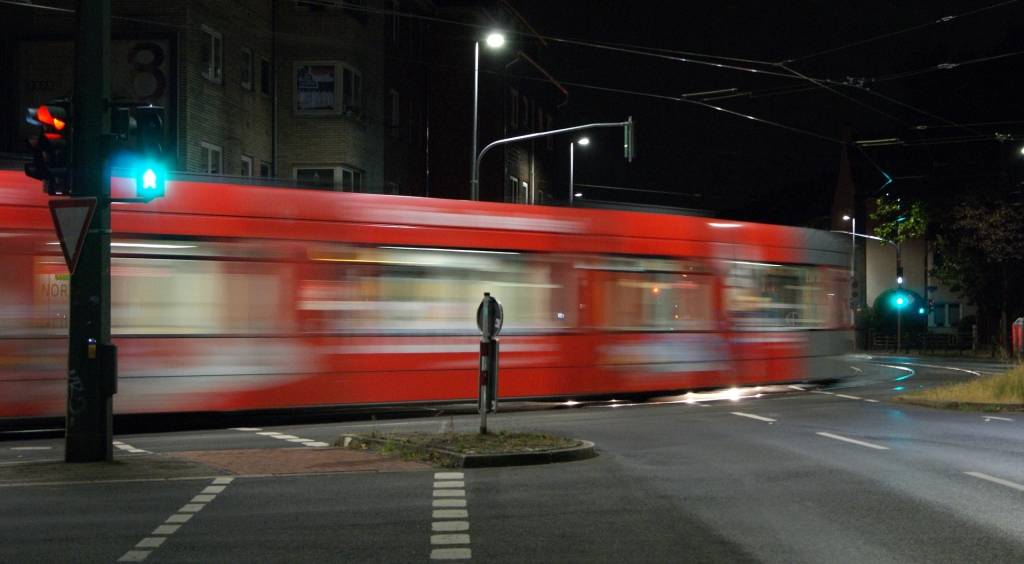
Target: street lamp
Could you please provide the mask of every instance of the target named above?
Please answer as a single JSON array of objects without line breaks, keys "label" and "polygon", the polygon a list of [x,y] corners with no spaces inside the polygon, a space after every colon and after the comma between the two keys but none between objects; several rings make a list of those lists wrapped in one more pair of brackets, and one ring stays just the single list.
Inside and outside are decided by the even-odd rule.
[{"label": "street lamp", "polygon": [[[856,282],[855,269],[856,245],[856,218],[849,215],[844,215],[842,219],[846,221],[851,221],[851,261],[850,259],[851,271],[852,287],[855,287]],[[851,296],[850,304],[851,310],[851,325],[855,325],[856,321],[856,298]]]},{"label": "street lamp", "polygon": [[570,176],[569,191],[570,198],[569,200],[570,206],[572,208],[574,197],[580,196],[574,193],[574,147],[577,143],[582,146],[589,145],[589,138],[583,137],[574,143],[570,143]]},{"label": "street lamp", "polygon": [[[479,56],[480,48],[480,43],[478,40],[475,44],[474,79],[473,110],[472,156],[471,157],[472,168],[471,183],[471,199],[475,201],[479,200],[479,185],[477,173],[477,147],[478,125]],[[503,35],[497,32],[493,32],[486,37],[486,44],[492,48],[498,48],[502,46],[505,40]]]}]

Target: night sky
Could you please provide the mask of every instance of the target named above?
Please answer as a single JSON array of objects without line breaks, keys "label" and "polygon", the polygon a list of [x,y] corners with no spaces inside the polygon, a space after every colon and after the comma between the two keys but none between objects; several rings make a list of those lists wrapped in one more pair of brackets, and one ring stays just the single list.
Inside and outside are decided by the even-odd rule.
[{"label": "night sky", "polygon": [[[637,161],[628,165],[621,157],[621,133],[613,129],[591,135],[592,145],[576,152],[576,185],[601,185],[666,193],[584,188],[594,198],[706,209],[763,220],[756,211],[777,208],[783,200],[834,188],[844,126],[848,124],[854,139],[898,138],[923,144],[870,149],[872,160],[900,175],[929,174],[903,161],[921,162],[920,152],[939,148],[934,140],[1006,133],[1019,140],[1024,126],[1017,78],[1024,62],[1024,2],[995,0],[963,2],[828,1],[824,0],[719,2],[576,0],[514,0],[513,5],[550,42],[542,63],[569,90],[571,102],[562,116],[564,125],[623,120],[631,114],[637,122]],[[704,101],[734,114],[680,100],[684,94],[733,89],[742,96]],[[796,74],[810,78],[864,85],[817,84]],[[953,68],[936,68],[945,63],[959,64]]]}]

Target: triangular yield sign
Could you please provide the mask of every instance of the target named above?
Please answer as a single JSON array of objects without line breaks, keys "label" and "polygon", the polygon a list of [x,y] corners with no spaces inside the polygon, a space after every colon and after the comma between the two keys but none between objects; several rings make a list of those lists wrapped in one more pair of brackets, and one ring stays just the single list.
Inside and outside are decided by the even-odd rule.
[{"label": "triangular yield sign", "polygon": [[63,200],[49,200],[49,206],[60,244],[63,253],[70,273],[74,273],[75,267],[97,202],[97,198],[74,198]]}]

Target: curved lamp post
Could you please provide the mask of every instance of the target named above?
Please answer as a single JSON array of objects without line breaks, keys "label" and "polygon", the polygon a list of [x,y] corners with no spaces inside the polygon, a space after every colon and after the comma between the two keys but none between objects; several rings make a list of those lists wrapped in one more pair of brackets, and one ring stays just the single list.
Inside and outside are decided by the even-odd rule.
[{"label": "curved lamp post", "polygon": [[570,167],[569,200],[570,206],[572,208],[575,195],[574,191],[574,146],[577,144],[584,146],[589,144],[589,138],[584,137],[570,144]]},{"label": "curved lamp post", "polygon": [[[472,156],[471,161],[472,165],[471,184],[471,199],[475,201],[479,200],[479,186],[477,170],[477,149],[478,125],[479,60],[480,43],[478,40],[475,44],[474,76],[472,141]],[[486,44],[492,48],[500,48],[504,43],[505,39],[501,33],[493,32],[486,37]]]}]

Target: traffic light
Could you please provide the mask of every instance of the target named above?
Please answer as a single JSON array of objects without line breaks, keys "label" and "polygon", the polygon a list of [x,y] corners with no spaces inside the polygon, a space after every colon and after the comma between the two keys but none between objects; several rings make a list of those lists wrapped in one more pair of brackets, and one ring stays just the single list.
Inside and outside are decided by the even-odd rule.
[{"label": "traffic light", "polygon": [[904,280],[903,275],[903,267],[901,266],[897,266],[897,275],[896,280],[897,284],[902,284]]},{"label": "traffic light", "polygon": [[135,116],[136,128],[136,149],[139,154],[140,158],[136,165],[136,197],[150,200],[164,196],[164,186],[166,174],[166,167],[163,162],[164,124],[164,108],[153,106],[137,107]]},{"label": "traffic light", "polygon": [[42,126],[42,134],[28,137],[28,142],[33,154],[33,162],[25,164],[25,174],[31,178],[43,181],[44,192],[50,195],[70,195],[72,190],[71,127],[72,111],[71,100],[56,100],[47,105],[27,109],[26,120],[29,124]]},{"label": "traffic light", "polygon": [[634,140],[635,138],[634,131],[635,123],[630,116],[627,122],[625,122],[624,129],[624,155],[628,162],[632,162],[635,157],[635,144]]}]

